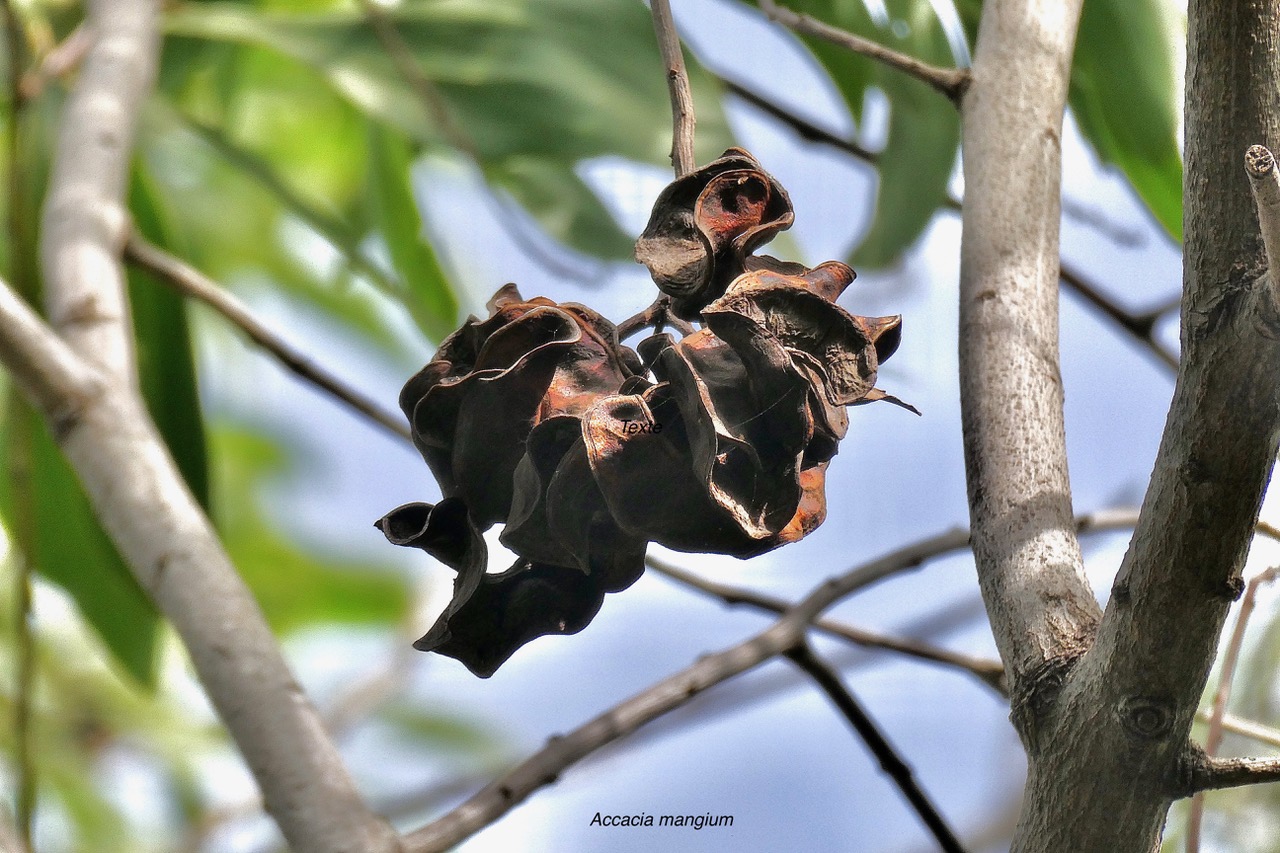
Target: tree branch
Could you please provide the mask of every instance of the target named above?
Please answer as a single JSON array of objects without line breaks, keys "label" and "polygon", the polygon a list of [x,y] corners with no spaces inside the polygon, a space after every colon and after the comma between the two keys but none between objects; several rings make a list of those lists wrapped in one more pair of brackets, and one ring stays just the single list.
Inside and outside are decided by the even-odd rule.
[{"label": "tree branch", "polygon": [[696,120],[691,90],[680,41],[670,7],[669,0],[649,0],[659,47],[666,71],[672,109],[673,125],[671,156],[675,176],[679,178],[691,173],[697,167],[694,152],[694,136]]},{"label": "tree branch", "polygon": [[967,198],[963,210],[960,282],[960,377],[966,465],[975,554],[980,582],[998,647],[1009,671],[1016,708],[1047,673],[1086,651],[1101,613],[1086,580],[1072,519],[1058,350],[1060,139],[1069,65],[1080,2],[994,2],[984,7],[970,85],[963,99],[963,164]]},{"label": "tree branch", "polygon": [[821,612],[845,596],[910,567],[918,566],[955,539],[956,532],[948,532],[905,547],[823,583],[767,630],[727,650],[701,658],[697,663],[655,684],[566,735],[550,738],[546,747],[442,817],[405,837],[405,853],[437,853],[448,849],[497,820],[541,787],[554,783],[561,772],[594,751],[629,734],[649,722],[681,706],[706,689],[789,651],[802,641],[809,623]]},{"label": "tree branch", "polygon": [[305,381],[312,384],[394,435],[407,440],[411,438],[409,429],[402,415],[383,409],[379,404],[312,361],[307,355],[291,346],[259,320],[246,305],[229,292],[180,259],[159,248],[135,232],[130,236],[125,248],[126,257],[184,295],[199,300],[239,328],[254,342],[275,356],[283,366]]},{"label": "tree branch", "polygon": [[1248,149],[1245,156],[1245,166],[1249,177],[1268,264],[1272,298],[1280,303],[1280,170],[1271,151],[1266,146],[1254,144]]},{"label": "tree branch", "polygon": [[816,655],[807,642],[802,642],[786,655],[799,668],[811,677],[843,715],[879,762],[882,769],[894,782],[945,853],[963,853],[963,847],[936,807],[917,783],[910,767],[897,753],[873,720],[844,685],[837,672]]},{"label": "tree branch", "polygon": [[1199,792],[1245,786],[1280,781],[1280,757],[1264,758],[1217,758],[1200,755],[1191,764],[1189,779],[1189,788],[1182,796]]},{"label": "tree branch", "polygon": [[365,808],[316,713],[294,679],[266,622],[174,465],[137,392],[120,254],[129,224],[123,201],[136,117],[152,81],[158,45],[156,19],[159,4],[150,0],[97,0],[89,4],[89,24],[96,37],[64,112],[43,218],[42,259],[49,309],[68,345],[52,344],[49,332],[13,294],[0,290],[0,316],[4,316],[0,356],[44,415],[107,532],[143,588],[181,634],[200,679],[263,790],[267,806],[295,849],[328,853],[398,850],[396,834]]},{"label": "tree branch", "polygon": [[[966,670],[998,692],[1005,694],[1004,667],[999,661],[977,658],[915,641],[891,637],[825,618],[818,618],[813,623],[813,628],[861,646],[889,650],[916,658]],[[787,612],[792,605],[783,600],[744,588],[711,581],[649,555],[645,563],[652,570],[694,590],[716,597],[731,606],[745,604],[766,611],[781,614]]]},{"label": "tree branch", "polygon": [[969,81],[969,73],[963,70],[936,67],[867,39],[817,20],[806,14],[799,14],[770,0],[759,0],[759,6],[767,17],[799,33],[819,38],[870,58],[923,81],[955,102],[959,101]]},{"label": "tree branch", "polygon": [[[1036,745],[1015,849],[1050,849],[1033,841],[1039,836],[1054,838],[1055,849],[1151,849],[1158,841],[1171,798],[1185,789],[1190,731],[1231,603],[1243,591],[1241,572],[1280,440],[1280,398],[1274,378],[1280,371],[1280,313],[1262,271],[1265,260],[1247,180],[1238,158],[1253,143],[1280,143],[1280,89],[1254,82],[1280,80],[1280,1],[1237,4],[1229,0],[1192,0],[1188,7],[1184,283],[1182,306],[1182,352],[1174,395],[1136,530],[1118,573],[1094,643],[1042,710],[1043,733]],[[1051,794],[1088,784],[1096,809]],[[1111,709],[1107,722],[1098,724],[1098,708]]]}]

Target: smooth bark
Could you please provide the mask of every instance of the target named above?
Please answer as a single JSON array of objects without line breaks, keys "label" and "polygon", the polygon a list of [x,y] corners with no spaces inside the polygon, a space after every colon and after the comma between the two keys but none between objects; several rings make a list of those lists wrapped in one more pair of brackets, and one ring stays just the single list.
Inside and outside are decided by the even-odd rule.
[{"label": "smooth bark", "polygon": [[1066,455],[1062,385],[1058,365],[1058,310],[1061,131],[1068,73],[1080,3],[1043,0],[1028,3],[998,0],[985,4],[969,86],[962,100],[965,195],[960,278],[960,379],[966,465],[974,549],[982,591],[1000,652],[1008,671],[1015,713],[1090,645],[1100,612],[1083,574],[1083,561],[1074,529]]}]

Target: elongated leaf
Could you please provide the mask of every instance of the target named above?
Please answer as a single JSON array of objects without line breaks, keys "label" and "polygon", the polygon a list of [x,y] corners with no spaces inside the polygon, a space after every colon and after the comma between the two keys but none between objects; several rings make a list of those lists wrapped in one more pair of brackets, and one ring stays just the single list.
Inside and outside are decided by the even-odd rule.
[{"label": "elongated leaf", "polygon": [[[181,296],[148,274],[136,269],[129,269],[130,308],[133,316],[140,385],[147,407],[188,486],[205,509],[209,509],[209,483],[206,441],[186,306]],[[162,215],[146,174],[135,170],[130,203],[135,225],[146,238],[161,246],[169,245]]]},{"label": "elongated leaf", "polygon": [[[878,67],[876,82],[890,100],[889,133],[878,163],[879,182],[874,219],[869,233],[865,236],[853,258],[854,265],[875,268],[892,264],[918,239],[938,209],[946,202],[948,183],[953,170],[960,136],[959,115],[953,105],[924,83],[892,69]],[[888,31],[877,31],[876,39],[906,54],[938,66],[950,66],[953,62],[951,50],[941,24],[929,3],[916,0],[890,0],[885,4],[892,20]]]},{"label": "elongated leaf", "polygon": [[1182,163],[1177,140],[1179,122],[1176,56],[1184,40],[1181,14],[1170,0],[1090,0],[1083,7],[1070,84],[1069,102],[1080,128],[1103,162],[1118,166],[1156,219],[1176,241],[1182,238]]},{"label": "elongated leaf", "polygon": [[[876,268],[894,263],[919,237],[939,207],[944,204],[959,142],[959,118],[953,104],[919,80],[824,41],[805,37],[804,41],[833,79],[855,119],[860,118],[868,87],[878,88],[889,100],[889,123],[887,141],[876,162],[879,179],[873,221],[852,259],[855,266]],[[889,0],[884,4],[889,18],[885,27],[877,26],[861,0],[793,0],[789,8],[924,61],[944,67],[955,63],[944,31],[930,4],[924,0]]]},{"label": "elongated leaf", "polygon": [[[15,488],[24,488],[10,477],[0,478],[0,508],[10,525],[21,516],[18,501],[26,501],[33,514],[35,537],[33,555],[35,566],[42,575],[66,590],[122,667],[142,685],[153,688],[160,617],[101,528],[75,476],[37,417],[32,412],[12,412],[3,437],[7,455],[13,453],[15,440],[22,429],[30,429],[30,478],[21,494]],[[13,423],[13,418],[29,418],[27,427]]]},{"label": "elongated leaf", "polygon": [[384,300],[364,287],[349,287],[350,263],[318,259],[312,247],[298,245],[295,236],[303,230],[296,223],[307,223],[305,216],[286,207],[285,199],[252,174],[209,145],[202,145],[172,109],[149,110],[144,130],[140,136],[138,166],[145,174],[165,216],[173,247],[181,256],[225,286],[234,286],[248,277],[270,281],[271,285],[324,311],[389,355],[402,357],[400,337],[388,328]]},{"label": "elongated leaf", "polygon": [[[1182,163],[1177,140],[1179,122],[1177,56],[1184,46],[1185,22],[1182,11],[1170,0],[1090,0],[1084,4],[1077,35],[1068,100],[1081,131],[1103,162],[1119,167],[1156,220],[1177,240],[1182,240]],[[982,0],[957,0],[956,5],[972,51],[982,10]]]},{"label": "elongated leaf", "polygon": [[612,215],[569,164],[543,159],[511,157],[489,171],[489,180],[507,191],[538,220],[550,236],[573,247],[606,258],[631,259],[634,251],[633,239],[624,233]]},{"label": "elongated leaf", "polygon": [[[415,1],[387,10],[424,71],[442,95],[455,122],[470,139],[487,174],[496,175],[522,201],[540,194],[520,191],[531,170],[525,163],[508,163],[512,158],[537,159],[542,176],[556,163],[564,176],[572,163],[609,153],[655,163],[667,163],[670,140],[669,102],[649,17],[642,5],[631,0],[457,0],[447,3]],[[263,13],[223,3],[186,4],[167,18],[169,33],[264,46],[309,66],[336,91],[371,116],[398,129],[420,144],[440,145],[444,142],[417,96],[401,75],[357,9],[305,15]],[[607,229],[565,228],[564,220],[580,220],[589,213],[573,185],[568,199],[578,207],[568,214],[543,204],[530,210],[551,231],[569,235],[575,248],[607,256],[619,255],[617,234]],[[709,159],[730,142],[718,101],[718,90],[695,64],[690,71],[698,107],[699,157]]]},{"label": "elongated leaf", "polygon": [[411,189],[412,156],[408,142],[397,134],[374,123],[369,123],[369,151],[368,204],[373,222],[386,244],[391,261],[406,288],[405,300],[416,321],[432,339],[441,340],[457,327],[458,302],[425,232]]}]

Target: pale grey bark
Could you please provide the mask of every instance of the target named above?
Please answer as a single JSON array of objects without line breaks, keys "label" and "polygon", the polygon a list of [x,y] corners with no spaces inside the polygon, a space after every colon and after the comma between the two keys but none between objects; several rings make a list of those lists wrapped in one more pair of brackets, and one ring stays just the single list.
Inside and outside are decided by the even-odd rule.
[{"label": "pale grey bark", "polygon": [[295,681],[266,622],[173,463],[137,393],[121,255],[127,226],[125,194],[136,116],[151,86],[158,46],[156,19],[159,4],[151,0],[98,0],[90,5],[90,27],[96,38],[68,102],[59,137],[43,221],[41,254],[49,313],[63,337],[58,341],[12,292],[0,291],[0,356],[50,424],[51,431],[79,477],[100,520],[141,585],[180,633],[201,681],[262,788],[267,807],[295,849],[317,853],[393,853],[400,843],[388,825],[365,808],[316,712]]},{"label": "pale grey bark", "polygon": [[[1079,558],[1062,522],[1070,507],[1061,445],[1061,411],[1053,312],[1041,282],[1056,265],[1057,126],[1074,18],[1004,3],[986,3],[971,88],[964,102],[966,185],[961,337],[967,459],[979,570],[996,637],[1015,684],[1015,721],[1028,748],[1029,776],[1014,851],[1147,851],[1156,847],[1170,802],[1198,789],[1274,779],[1276,762],[1207,760],[1188,738],[1231,599],[1241,590],[1240,573],[1280,438],[1280,312],[1266,282],[1261,238],[1241,157],[1251,144],[1275,145],[1280,127],[1280,1],[1192,0],[1189,11],[1182,359],[1174,399],[1137,529],[1094,637],[1095,610],[1076,569]],[[1019,674],[1047,675],[1018,684]],[[1016,57],[1041,58],[1029,66]]]},{"label": "pale grey bark", "polygon": [[1089,647],[1100,613],[1083,573],[1083,562],[1074,528],[1066,456],[1062,385],[1058,365],[1058,310],[1061,131],[1068,75],[1080,2],[995,0],[985,3],[969,85],[962,100],[965,193],[960,279],[960,376],[964,437],[974,548],[983,594],[1001,655],[1008,669],[1015,708]]}]

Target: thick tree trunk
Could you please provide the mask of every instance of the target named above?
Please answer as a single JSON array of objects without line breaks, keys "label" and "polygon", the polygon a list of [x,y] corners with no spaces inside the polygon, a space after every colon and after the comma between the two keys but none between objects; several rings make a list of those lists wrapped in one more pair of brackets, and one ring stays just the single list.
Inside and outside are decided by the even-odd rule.
[{"label": "thick tree trunk", "polygon": [[1240,575],[1280,437],[1280,313],[1266,281],[1265,260],[1243,158],[1250,144],[1280,144],[1280,0],[1194,0],[1190,3],[1186,121],[1185,258],[1181,369],[1155,468],[1131,546],[1120,568],[1094,644],[1061,681],[1032,696],[1020,721],[1031,764],[1014,851],[1148,851],[1157,847],[1169,805],[1202,782],[1204,762],[1188,736],[1229,607],[1242,588]]}]

